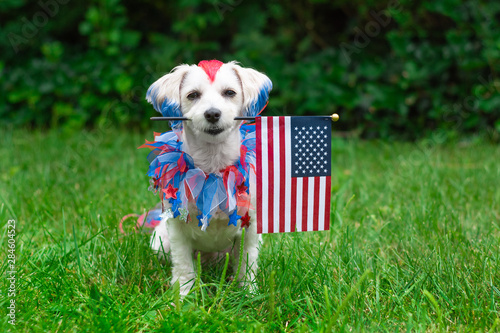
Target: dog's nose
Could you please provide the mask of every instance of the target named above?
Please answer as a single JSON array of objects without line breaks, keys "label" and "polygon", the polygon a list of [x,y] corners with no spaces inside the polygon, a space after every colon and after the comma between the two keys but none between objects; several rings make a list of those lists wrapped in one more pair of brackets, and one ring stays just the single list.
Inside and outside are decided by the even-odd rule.
[{"label": "dog's nose", "polygon": [[211,108],[206,111],[205,111],[204,115],[206,120],[212,123],[215,123],[219,121],[221,115],[221,111],[219,109],[213,108]]}]

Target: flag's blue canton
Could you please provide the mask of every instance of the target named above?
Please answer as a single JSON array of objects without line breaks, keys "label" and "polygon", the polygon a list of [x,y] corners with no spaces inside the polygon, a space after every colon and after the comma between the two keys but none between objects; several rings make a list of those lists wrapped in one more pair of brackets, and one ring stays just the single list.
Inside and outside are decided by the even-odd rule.
[{"label": "flag's blue canton", "polygon": [[291,117],[291,127],[292,177],[308,177],[331,176],[331,119],[328,117]]}]

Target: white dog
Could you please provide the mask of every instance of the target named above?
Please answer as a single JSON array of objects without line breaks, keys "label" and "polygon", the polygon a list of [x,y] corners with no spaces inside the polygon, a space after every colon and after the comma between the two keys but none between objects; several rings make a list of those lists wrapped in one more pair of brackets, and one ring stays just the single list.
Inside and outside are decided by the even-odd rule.
[{"label": "white dog", "polygon": [[[220,177],[220,172],[240,159],[241,134],[239,129],[241,122],[233,119],[238,116],[254,116],[265,107],[272,84],[268,77],[252,69],[241,67],[234,62],[224,63],[214,60],[201,62],[197,65],[180,65],[151,85],[146,98],[163,116],[174,115],[187,117],[191,121],[184,121],[180,136],[184,151],[191,156],[195,166],[203,171],[206,175],[213,174]],[[199,227],[195,218],[200,213],[194,202],[188,202],[189,222],[182,221],[180,217],[174,218],[168,202],[164,209],[161,222],[155,229],[150,243],[154,251],[170,253],[172,264],[172,284],[178,281],[181,287],[181,295],[186,295],[194,284],[195,272],[193,262],[193,254],[195,250],[212,253],[232,250],[234,257],[233,265],[238,265],[239,256],[243,255],[242,266],[238,279],[245,285],[253,287],[261,238],[256,231],[256,224],[252,210],[250,210],[250,223],[246,227],[243,254],[239,253],[241,237],[241,220],[237,221],[237,226],[228,225],[229,217],[219,209],[212,212],[208,226]],[[254,186],[250,186],[250,195],[253,202],[254,194]]]}]

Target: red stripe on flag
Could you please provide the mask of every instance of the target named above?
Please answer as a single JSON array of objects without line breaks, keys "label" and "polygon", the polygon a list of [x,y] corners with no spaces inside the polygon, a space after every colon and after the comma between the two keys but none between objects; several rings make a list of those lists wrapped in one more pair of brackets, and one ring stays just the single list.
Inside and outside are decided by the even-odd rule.
[{"label": "red stripe on flag", "polygon": [[303,183],[302,194],[302,230],[300,231],[308,231],[307,225],[307,221],[308,201],[308,180],[307,176],[302,178]]},{"label": "red stripe on flag", "polygon": [[297,201],[296,203],[297,197],[297,179],[296,177],[292,177],[291,182],[291,205],[290,203],[291,211],[291,227],[290,231],[295,233],[296,229],[296,217],[297,219],[296,212],[296,207]]},{"label": "red stripe on flag", "polygon": [[319,210],[320,182],[320,177],[314,177],[314,199],[313,220],[313,231],[318,231],[319,217]]},{"label": "red stripe on flag", "polygon": [[286,162],[285,157],[286,159],[285,152],[286,154],[285,145],[287,144],[285,140],[285,117],[279,117],[279,131],[280,153],[279,159],[280,161],[280,193],[279,191],[280,197],[280,205],[279,209],[280,219],[279,228],[279,232],[285,232],[285,195],[286,171]]},{"label": "red stripe on flag", "polygon": [[274,117],[267,117],[267,127],[268,155],[268,205],[269,203],[268,212],[268,232],[273,234],[274,230],[274,224],[273,226],[274,218],[274,200],[273,202],[274,194],[274,162],[273,139],[273,123]]},{"label": "red stripe on flag", "polygon": [[263,159],[261,144],[262,144],[261,133],[261,119],[256,117],[256,153],[257,171],[256,175],[257,181],[257,208],[256,206],[257,212],[257,233],[262,234],[262,157]]},{"label": "red stripe on flag", "polygon": [[327,176],[326,179],[326,184],[325,213],[325,230],[329,230],[330,226],[330,220],[331,200],[331,176]]}]

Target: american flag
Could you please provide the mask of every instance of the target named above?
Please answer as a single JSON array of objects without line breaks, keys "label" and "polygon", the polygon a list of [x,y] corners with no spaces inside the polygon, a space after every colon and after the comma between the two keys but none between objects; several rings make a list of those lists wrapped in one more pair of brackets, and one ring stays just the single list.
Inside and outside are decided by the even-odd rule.
[{"label": "american flag", "polygon": [[257,233],[274,233],[300,231],[329,230],[331,187],[331,117],[301,117],[256,117],[257,190]]}]

